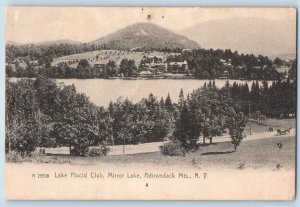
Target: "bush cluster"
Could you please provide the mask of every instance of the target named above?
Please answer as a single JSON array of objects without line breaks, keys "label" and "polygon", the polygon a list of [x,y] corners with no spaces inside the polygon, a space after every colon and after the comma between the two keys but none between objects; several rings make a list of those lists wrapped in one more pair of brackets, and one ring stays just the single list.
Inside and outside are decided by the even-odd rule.
[{"label": "bush cluster", "polygon": [[160,147],[161,154],[171,156],[185,156],[185,155],[187,151],[183,146],[181,142],[176,140],[171,142],[166,143],[161,146]]}]

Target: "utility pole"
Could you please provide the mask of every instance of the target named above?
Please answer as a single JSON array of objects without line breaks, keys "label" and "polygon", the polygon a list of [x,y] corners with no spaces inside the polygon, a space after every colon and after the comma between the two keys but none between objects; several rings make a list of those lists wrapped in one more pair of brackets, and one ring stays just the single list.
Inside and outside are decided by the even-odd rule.
[{"label": "utility pole", "polygon": [[249,113],[248,111],[249,115],[248,113],[249,118],[248,116],[249,119],[249,123],[250,135],[252,135],[251,126],[251,121],[250,117],[251,109],[250,111],[251,106],[251,102],[250,101],[248,102],[249,106]]},{"label": "utility pole", "polygon": [[112,142],[112,146],[114,146],[114,141],[113,130],[112,132],[112,136],[111,134]]}]

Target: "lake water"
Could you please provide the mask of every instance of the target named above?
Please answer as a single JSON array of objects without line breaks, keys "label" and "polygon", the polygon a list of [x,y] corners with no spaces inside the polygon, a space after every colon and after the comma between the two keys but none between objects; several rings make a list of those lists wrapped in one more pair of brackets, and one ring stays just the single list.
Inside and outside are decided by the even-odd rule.
[{"label": "lake water", "polygon": [[[163,79],[141,80],[108,79],[58,79],[57,82],[62,82],[66,85],[74,84],[78,92],[81,92],[86,94],[95,105],[107,107],[110,101],[114,102],[120,97],[127,98],[135,103],[146,97],[151,93],[155,96],[160,100],[161,97],[165,98],[169,92],[171,98],[173,102],[177,102],[180,90],[182,88],[184,92],[185,96],[189,93],[198,88],[209,82],[209,80],[182,79],[178,80],[172,79]],[[216,87],[220,87],[224,86],[227,80],[215,80]],[[243,83],[248,82],[249,87],[251,87],[252,81],[233,80],[229,80],[230,85],[235,81],[238,83]]]}]

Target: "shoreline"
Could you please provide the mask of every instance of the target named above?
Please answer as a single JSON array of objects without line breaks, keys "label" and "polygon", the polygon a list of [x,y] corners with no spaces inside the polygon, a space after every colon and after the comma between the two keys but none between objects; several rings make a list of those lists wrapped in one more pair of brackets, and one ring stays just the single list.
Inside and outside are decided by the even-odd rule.
[{"label": "shoreline", "polygon": [[[223,80],[234,81],[278,81],[278,79],[246,79],[242,78],[238,79],[224,78],[217,78],[211,79],[207,78],[201,79],[193,77],[168,77],[161,76],[157,77],[150,78],[142,77],[120,77],[100,78],[73,78],[75,77],[67,78],[50,78],[49,76],[49,79],[62,80],[197,80],[202,81],[204,80],[209,81],[218,80],[225,81]],[[37,77],[5,77],[5,79],[34,79]],[[284,81],[289,80],[286,78],[284,79],[280,79],[280,81]],[[294,79],[290,79],[290,81],[295,81]]]}]

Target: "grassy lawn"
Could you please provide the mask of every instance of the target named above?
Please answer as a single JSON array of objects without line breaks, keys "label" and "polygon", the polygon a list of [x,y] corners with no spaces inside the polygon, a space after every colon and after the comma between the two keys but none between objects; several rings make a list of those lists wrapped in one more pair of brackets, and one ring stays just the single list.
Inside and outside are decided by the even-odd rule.
[{"label": "grassy lawn", "polygon": [[[183,167],[190,167],[198,169],[215,168],[226,168],[242,170],[246,168],[258,169],[259,168],[267,168],[271,170],[287,169],[291,169],[295,168],[295,137],[291,136],[292,137],[277,137],[265,139],[247,141],[243,141],[235,153],[233,151],[233,147],[230,142],[216,143],[212,145],[200,147],[198,150],[183,157],[172,157],[160,155],[160,152],[144,153],[124,156],[120,155],[101,157],[77,157],[66,155],[39,156],[32,158],[28,158],[23,161],[28,162],[55,163],[61,164],[90,165],[113,164],[121,167],[132,166],[139,164],[147,166],[160,167],[174,166]],[[277,147],[279,142],[282,146],[281,148]]]},{"label": "grassy lawn", "polygon": [[[251,129],[252,133],[254,133],[267,132],[267,131],[269,127],[273,127],[274,131],[275,131],[278,129],[283,129],[294,128],[296,127],[296,123],[295,119],[268,119],[266,123],[266,126],[257,124],[256,123],[252,123],[251,125]],[[248,123],[245,129],[245,134],[248,135],[250,131],[250,128]]]},{"label": "grassy lawn", "polygon": [[[145,52],[131,52],[119,50],[98,50],[96,51],[86,52],[60,57],[57,58],[53,60],[52,64],[57,64],[63,62],[74,61],[72,60],[88,59],[91,63],[95,64],[93,63],[107,64],[109,60],[115,61],[115,62],[117,66],[120,64],[121,60],[126,58],[134,60],[136,65],[140,65],[139,64],[143,56],[162,56],[165,60],[169,53],[166,53],[155,51],[147,53]],[[75,63],[70,65],[70,67],[76,68],[78,63]],[[97,61],[96,56],[98,56],[98,60]]]}]

